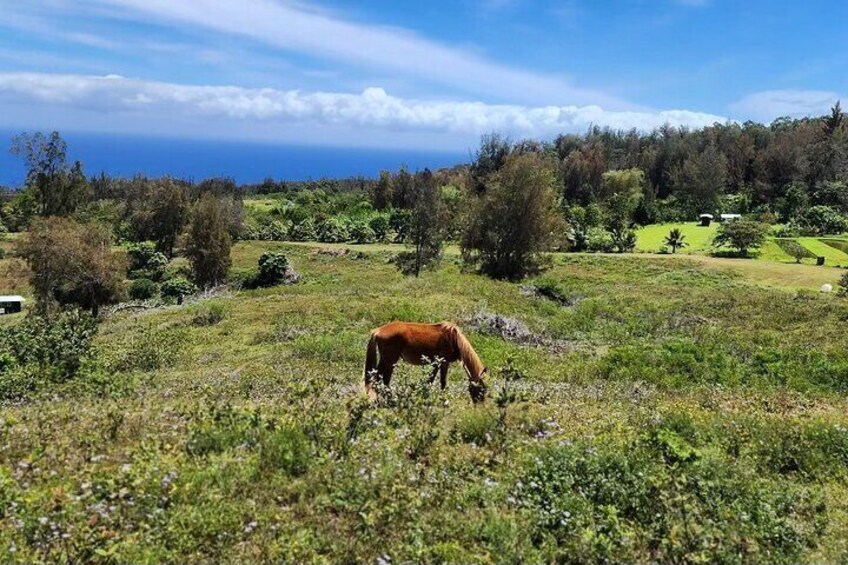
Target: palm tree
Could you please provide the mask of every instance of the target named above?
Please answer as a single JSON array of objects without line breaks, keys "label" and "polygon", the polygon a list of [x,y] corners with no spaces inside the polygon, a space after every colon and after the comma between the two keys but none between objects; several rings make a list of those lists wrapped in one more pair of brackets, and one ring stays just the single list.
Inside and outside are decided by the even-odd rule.
[{"label": "palm tree", "polygon": [[684,241],[686,236],[682,234],[680,228],[673,228],[665,239],[665,244],[672,249],[672,253],[676,253],[677,250],[684,247],[689,244]]}]

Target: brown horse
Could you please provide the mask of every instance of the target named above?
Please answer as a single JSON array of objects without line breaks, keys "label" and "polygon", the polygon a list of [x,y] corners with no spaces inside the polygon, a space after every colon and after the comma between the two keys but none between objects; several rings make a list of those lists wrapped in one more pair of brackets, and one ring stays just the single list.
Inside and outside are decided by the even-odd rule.
[{"label": "brown horse", "polygon": [[421,365],[439,362],[434,367],[430,382],[434,382],[436,373],[440,372],[440,383],[442,390],[446,387],[448,367],[451,362],[461,361],[469,380],[469,392],[474,402],[481,402],[485,397],[486,387],[483,379],[486,369],[468,340],[454,324],[447,322],[432,324],[418,323],[392,322],[376,329],[371,332],[366,354],[365,371],[365,386],[370,397],[374,397],[372,381],[375,375],[381,377],[385,385],[389,385],[395,365],[401,358],[414,365]]}]

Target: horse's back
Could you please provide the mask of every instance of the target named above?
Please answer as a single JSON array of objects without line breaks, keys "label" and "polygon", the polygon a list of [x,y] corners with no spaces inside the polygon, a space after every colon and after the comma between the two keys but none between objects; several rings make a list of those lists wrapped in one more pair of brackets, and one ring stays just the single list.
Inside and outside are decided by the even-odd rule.
[{"label": "horse's back", "polygon": [[[402,355],[408,362],[423,356],[430,357],[439,356],[443,358],[449,357],[453,349],[449,335],[449,328],[443,323],[392,322],[374,330],[382,349],[386,347]],[[447,325],[453,327],[451,323]]]}]

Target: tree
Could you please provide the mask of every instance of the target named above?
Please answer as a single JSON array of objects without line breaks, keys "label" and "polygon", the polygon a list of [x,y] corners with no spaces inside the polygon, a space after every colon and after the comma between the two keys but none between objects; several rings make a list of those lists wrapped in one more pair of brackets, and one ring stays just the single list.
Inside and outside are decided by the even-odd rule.
[{"label": "tree", "polygon": [[135,177],[127,188],[126,195],[125,218],[130,232],[129,236],[135,241],[152,241],[156,243],[157,248],[169,257],[173,256],[175,245],[187,222],[190,208],[190,193],[187,185],[167,177],[153,180]]},{"label": "tree", "polygon": [[480,146],[470,167],[470,174],[472,186],[475,193],[480,194],[485,190],[488,178],[503,167],[512,150],[512,144],[509,139],[503,137],[496,133],[491,133],[482,137]]},{"label": "tree", "polygon": [[691,214],[697,214],[717,210],[719,196],[724,192],[727,176],[727,159],[712,142],[702,153],[690,155],[674,173],[674,182],[678,197],[688,204],[688,209]]},{"label": "tree", "polygon": [[207,288],[219,284],[225,280],[231,263],[230,253],[232,241],[228,228],[226,209],[220,198],[206,192],[194,206],[186,237],[185,252],[191,263],[194,281],[200,288]]},{"label": "tree", "polygon": [[715,247],[729,246],[738,250],[740,256],[747,257],[750,249],[754,249],[759,247],[764,243],[769,231],[769,226],[759,222],[741,219],[728,221],[721,224],[713,241]]},{"label": "tree", "polygon": [[392,179],[391,173],[387,171],[381,171],[378,182],[374,186],[372,197],[372,202],[375,210],[384,210],[389,207],[392,203],[393,194]]},{"label": "tree", "polygon": [[405,165],[399,169],[392,181],[393,192],[392,193],[392,204],[395,209],[403,209],[411,207],[413,201],[414,181],[413,177],[409,172]]},{"label": "tree", "polygon": [[688,243],[684,241],[685,237],[679,228],[673,228],[665,238],[665,245],[671,248],[673,255],[678,250],[688,245]]},{"label": "tree", "polygon": [[41,133],[29,134],[25,133],[12,138],[12,153],[23,158],[28,168],[26,183],[26,190],[32,193],[37,206],[36,213],[42,217],[57,216],[69,216],[85,200],[88,189],[88,183],[83,171],[81,162],[77,161],[70,166],[67,161],[67,145],[58,132],[54,132],[48,137]]},{"label": "tree", "polygon": [[406,236],[406,242],[413,248],[400,254],[397,259],[398,266],[402,272],[418,277],[421,271],[428,268],[434,268],[438,263],[441,257],[444,234],[444,211],[435,179],[429,169],[415,175],[415,186],[409,226]]},{"label": "tree", "polygon": [[528,153],[521,155],[510,155],[501,169],[489,179],[483,193],[474,204],[469,221],[461,242],[463,257],[467,265],[479,264],[481,271],[495,278],[516,280],[540,269],[542,265],[540,253],[551,248],[557,234],[564,232],[562,221],[557,208],[554,190],[555,175],[553,163],[537,153]]},{"label": "tree", "polygon": [[38,221],[18,244],[17,251],[28,263],[31,273],[30,283],[35,294],[37,311],[48,316],[55,305],[76,306],[91,311],[96,317],[101,306],[118,301],[123,291],[123,275],[126,271],[126,264],[121,257],[111,252],[111,237],[109,228],[98,224],[80,225],[72,219],[53,217]]}]

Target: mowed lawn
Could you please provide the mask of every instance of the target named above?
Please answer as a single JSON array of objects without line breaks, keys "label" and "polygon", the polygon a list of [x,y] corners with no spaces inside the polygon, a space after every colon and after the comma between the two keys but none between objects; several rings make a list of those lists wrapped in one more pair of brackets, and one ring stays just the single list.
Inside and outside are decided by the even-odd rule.
[{"label": "mowed lawn", "polygon": [[702,254],[710,251],[712,240],[718,230],[718,224],[714,222],[708,227],[702,227],[697,221],[687,223],[678,223],[656,224],[642,227],[637,230],[637,240],[636,251],[656,253],[663,249],[668,249],[665,243],[665,239],[673,228],[680,229],[685,238],[686,246],[679,250],[678,253],[689,254]]}]

